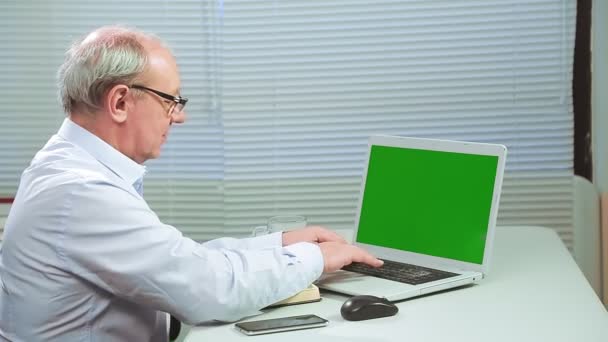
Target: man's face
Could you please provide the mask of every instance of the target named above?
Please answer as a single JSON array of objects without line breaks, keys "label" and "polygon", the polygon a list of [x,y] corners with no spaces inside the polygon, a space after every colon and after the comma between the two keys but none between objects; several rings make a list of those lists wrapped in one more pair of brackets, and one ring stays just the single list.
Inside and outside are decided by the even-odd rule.
[{"label": "man's face", "polygon": [[[134,155],[130,156],[138,163],[142,163],[149,159],[157,158],[160,154],[161,147],[167,139],[172,123],[181,123],[185,121],[185,112],[177,113],[171,111],[176,104],[149,91],[130,89],[138,93],[133,110],[129,115],[127,132],[131,135],[132,151]],[[180,89],[180,81],[178,69],[175,60],[168,51],[158,45],[154,48],[148,48],[149,54],[148,66],[143,80],[138,84],[173,96],[178,96]]]}]

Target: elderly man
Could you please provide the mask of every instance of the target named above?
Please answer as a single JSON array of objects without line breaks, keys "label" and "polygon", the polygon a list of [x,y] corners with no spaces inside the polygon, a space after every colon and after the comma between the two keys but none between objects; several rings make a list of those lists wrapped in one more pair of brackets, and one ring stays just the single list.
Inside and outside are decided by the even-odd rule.
[{"label": "elderly man", "polygon": [[380,266],[382,262],[322,227],[307,227],[299,230],[245,239],[222,238],[201,244],[183,236],[176,228],[162,223],[142,198],[143,162],[158,157],[172,125],[184,122],[187,99],[180,95],[180,79],[175,59],[159,39],[139,31],[120,27],[103,27],[91,33],[71,47],[58,74],[61,100],[67,116],[59,130],[37,154],[24,172],[7,222],[0,262],[0,340],[19,341],[167,341],[167,312],[190,324],[211,320],[236,320],[302,290],[326,271],[334,271],[354,261]]}]

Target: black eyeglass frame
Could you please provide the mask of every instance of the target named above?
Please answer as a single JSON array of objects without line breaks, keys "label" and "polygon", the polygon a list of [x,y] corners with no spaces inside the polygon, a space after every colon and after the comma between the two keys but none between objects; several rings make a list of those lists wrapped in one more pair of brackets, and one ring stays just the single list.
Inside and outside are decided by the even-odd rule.
[{"label": "black eyeglass frame", "polygon": [[[135,84],[130,86],[130,88],[145,90],[149,91],[159,96],[164,99],[168,100],[175,103],[177,108],[177,105],[181,105],[180,109],[177,113],[181,112],[185,106],[189,99],[181,96],[174,96],[154,89],[144,86]],[[171,109],[173,113],[175,107]]]}]

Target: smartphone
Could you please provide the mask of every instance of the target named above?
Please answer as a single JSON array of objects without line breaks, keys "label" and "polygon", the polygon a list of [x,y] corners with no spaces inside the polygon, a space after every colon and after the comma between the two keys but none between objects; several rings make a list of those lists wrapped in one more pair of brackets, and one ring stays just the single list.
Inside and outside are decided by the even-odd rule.
[{"label": "smartphone", "polygon": [[256,335],[265,334],[288,331],[323,327],[328,324],[328,320],[312,314],[303,315],[261,320],[235,323],[235,328],[243,333],[247,335]]}]

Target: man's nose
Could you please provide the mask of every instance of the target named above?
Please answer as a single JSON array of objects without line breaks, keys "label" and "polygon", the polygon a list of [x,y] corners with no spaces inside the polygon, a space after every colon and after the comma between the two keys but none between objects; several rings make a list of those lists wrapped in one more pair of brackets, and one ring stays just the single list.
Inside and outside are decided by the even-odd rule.
[{"label": "man's nose", "polygon": [[185,122],[186,120],[186,114],[185,110],[180,111],[182,112],[172,114],[171,119],[172,119],[171,122],[180,124]]}]

